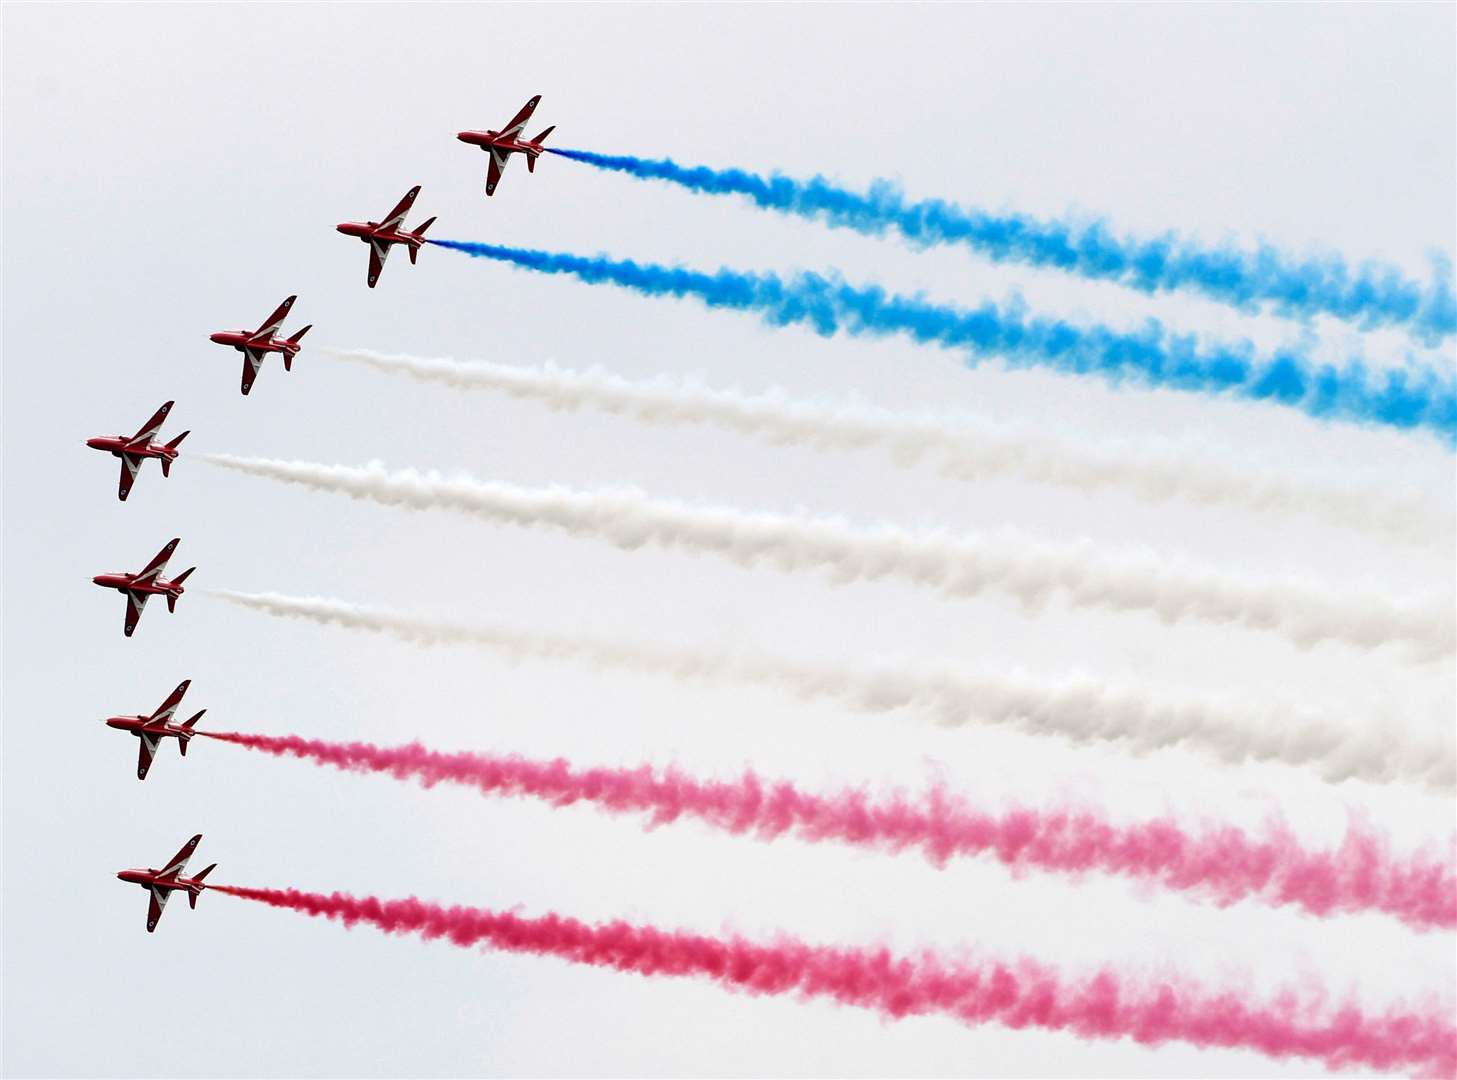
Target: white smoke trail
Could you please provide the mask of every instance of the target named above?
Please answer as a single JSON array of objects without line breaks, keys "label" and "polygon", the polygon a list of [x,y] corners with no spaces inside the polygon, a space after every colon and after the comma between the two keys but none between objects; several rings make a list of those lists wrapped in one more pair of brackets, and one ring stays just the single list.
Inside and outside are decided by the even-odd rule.
[{"label": "white smoke trail", "polygon": [[786,400],[776,395],[753,396],[671,380],[633,381],[595,368],[584,371],[424,358],[353,349],[329,349],[334,357],[381,371],[461,389],[495,391],[564,411],[588,407],[650,424],[713,425],[780,445],[805,446],[821,450],[882,449],[903,468],[931,459],[943,474],[963,481],[1009,473],[1034,482],[1089,491],[1118,487],[1147,502],[1178,500],[1215,507],[1232,506],[1265,513],[1306,514],[1339,526],[1413,544],[1437,545],[1448,551],[1452,542],[1452,522],[1416,497],[1395,497],[1372,491],[1338,490],[1265,470],[1219,466],[1207,455],[1159,444],[1094,448],[1006,430],[950,425],[944,420],[911,417],[867,407],[830,408]]},{"label": "white smoke trail", "polygon": [[1018,675],[967,673],[961,666],[911,667],[812,664],[754,655],[706,652],[576,635],[561,635],[457,623],[326,599],[213,590],[210,595],[267,614],[380,633],[420,645],[475,645],[518,659],[566,660],[667,676],[681,681],[736,682],[770,686],[803,700],[828,699],[863,712],[884,713],[908,707],[929,715],[942,726],[1003,725],[1027,734],[1060,737],[1076,744],[1108,743],[1136,755],[1179,746],[1230,764],[1258,761],[1310,768],[1327,781],[1358,779],[1377,783],[1414,782],[1445,793],[1457,788],[1457,750],[1451,737],[1424,738],[1381,723],[1350,726],[1304,707],[1162,697],[1085,678],[1049,683]]},{"label": "white smoke trail", "polygon": [[996,588],[1033,609],[1060,595],[1076,607],[1152,613],[1167,623],[1196,619],[1278,632],[1302,648],[1330,638],[1368,649],[1404,641],[1420,660],[1451,654],[1457,644],[1457,616],[1445,607],[1400,606],[1376,595],[1334,600],[1327,592],[1306,583],[1238,580],[1201,568],[1176,567],[1145,552],[1100,559],[1089,555],[1085,545],[1051,545],[910,532],[891,527],[861,530],[835,519],[786,517],[654,500],[631,489],[590,493],[558,488],[535,489],[413,470],[388,470],[376,462],[362,468],[216,455],[199,455],[209,463],[261,477],[412,509],[447,509],[503,523],[560,528],[572,535],[598,538],[630,551],[648,544],[718,555],[744,567],[767,562],[784,571],[828,571],[837,582],[892,578],[934,588],[960,598]]}]

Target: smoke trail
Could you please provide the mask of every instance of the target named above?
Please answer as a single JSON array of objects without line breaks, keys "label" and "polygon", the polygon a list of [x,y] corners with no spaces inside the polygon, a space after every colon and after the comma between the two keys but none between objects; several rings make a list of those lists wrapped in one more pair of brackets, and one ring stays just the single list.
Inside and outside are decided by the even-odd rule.
[{"label": "smoke trail", "polygon": [[386,634],[416,645],[474,645],[517,659],[572,660],[606,668],[649,673],[691,682],[766,685],[805,701],[829,700],[861,712],[881,714],[910,708],[945,726],[1002,725],[1029,735],[1059,737],[1077,745],[1110,744],[1137,755],[1181,746],[1234,766],[1252,760],[1311,768],[1328,781],[1419,782],[1445,793],[1457,786],[1457,755],[1450,737],[1421,740],[1403,726],[1370,724],[1357,731],[1304,707],[1167,698],[1086,678],[1050,683],[1010,673],[971,673],[963,666],[815,665],[762,656],[702,652],[579,635],[558,635],[454,623],[326,599],[216,591],[211,594],[242,607],[281,617]]},{"label": "smoke trail", "polygon": [[1368,649],[1401,641],[1421,660],[1449,654],[1457,647],[1457,616],[1448,608],[1399,606],[1375,595],[1336,600],[1311,584],[1232,580],[1202,568],[1178,569],[1146,553],[1101,560],[1088,556],[1083,546],[1055,546],[1018,540],[1001,543],[886,527],[858,530],[836,519],[786,517],[654,500],[630,488],[588,494],[560,488],[535,489],[413,470],[388,470],[376,462],[362,468],[205,454],[206,462],[252,475],[410,509],[445,509],[507,524],[555,527],[575,536],[598,538],[628,551],[648,545],[714,554],[747,568],[765,561],[784,571],[825,571],[837,582],[896,578],[961,598],[999,589],[1033,610],[1060,594],[1071,606],[1125,612],[1148,612],[1169,623],[1192,619],[1278,632],[1302,648],[1330,638]]},{"label": "smoke trail", "polygon": [[768,994],[820,998],[871,1010],[889,1018],[934,1014],[952,1016],[968,1024],[996,1023],[1007,1027],[1066,1031],[1084,1040],[1130,1038],[1147,1047],[1175,1040],[1201,1047],[1245,1048],[1278,1058],[1296,1056],[1320,1059],[1331,1068],[1362,1066],[1384,1070],[1410,1066],[1448,1073],[1457,1065],[1457,1029],[1438,1007],[1370,1014],[1352,1003],[1330,1011],[1325,992],[1287,990],[1266,1003],[1251,1003],[1247,990],[1210,992],[1185,977],[1137,978],[1106,969],[1075,979],[1033,961],[966,960],[929,953],[899,957],[886,949],[817,946],[782,935],[770,944],[615,922],[593,925],[555,914],[536,917],[459,906],[445,907],[413,898],[401,900],[219,885],[216,891],[345,924],[367,923],[388,934],[418,934],[428,940],[443,938],[460,947],[478,946],[544,956],[641,975],[703,978],[756,996]]},{"label": "smoke trail", "polygon": [[811,841],[832,841],[879,850],[918,849],[938,867],[952,858],[991,854],[1010,867],[1076,874],[1093,871],[1151,881],[1226,905],[1253,897],[1275,905],[1294,905],[1316,916],[1378,910],[1420,929],[1457,928],[1457,876],[1451,863],[1434,855],[1392,856],[1383,838],[1352,825],[1339,850],[1306,851],[1282,823],[1273,823],[1259,840],[1225,825],[1190,833],[1169,818],[1121,826],[1094,809],[1042,811],[1017,807],[997,814],[978,809],[938,786],[916,800],[898,794],[878,800],[857,789],[823,797],[800,791],[788,782],[769,782],[749,771],[734,781],[697,780],[674,769],[574,768],[566,760],[532,761],[516,756],[432,752],[418,743],[395,747],[210,731],[207,736],[280,756],[293,756],[348,771],[384,773],[431,787],[442,782],[472,787],[487,795],[526,796],[563,807],[585,799],[613,813],[647,813],[653,826],[688,816],[735,834],[752,834],[768,841],[787,833]]},{"label": "smoke trail", "polygon": [[1282,314],[1295,317],[1332,315],[1367,328],[1398,324],[1429,345],[1457,332],[1457,304],[1448,267],[1442,265],[1427,287],[1405,278],[1397,267],[1366,264],[1354,270],[1339,256],[1300,260],[1264,243],[1252,251],[1206,248],[1171,233],[1151,241],[1115,236],[1104,220],[1081,225],[1014,214],[998,215],[934,199],[910,202],[889,181],[874,181],[867,192],[850,191],[820,176],[804,182],[777,173],[769,177],[741,170],[683,166],[673,161],[560,149],[549,152],[607,170],[674,183],[695,192],[745,196],[761,207],[877,236],[893,228],[915,245],[962,244],[997,262],[1013,262],[1056,269],[1153,293],[1182,288],[1245,310],[1268,303]]},{"label": "smoke trail", "polygon": [[775,443],[829,450],[874,447],[888,451],[896,464],[907,467],[932,457],[944,475],[964,481],[1007,472],[1037,482],[1088,491],[1117,486],[1150,503],[1180,499],[1207,506],[1237,506],[1256,511],[1311,514],[1338,525],[1413,544],[1452,545],[1450,522],[1412,498],[1392,498],[1378,492],[1323,489],[1268,473],[1222,469],[1201,455],[1158,447],[1128,447],[1104,450],[978,426],[952,426],[944,420],[908,417],[868,407],[829,408],[785,400],[777,395],[752,396],[668,380],[634,381],[602,371],[460,362],[357,350],[330,349],[331,356],[378,370],[462,389],[489,390],[544,403],[557,411],[590,407],[651,424],[710,424]]},{"label": "smoke trail", "polygon": [[760,312],[772,325],[807,324],[824,337],[842,331],[854,335],[907,334],[919,343],[1003,356],[1009,363],[1048,367],[1069,374],[1097,374],[1113,384],[1130,379],[1151,387],[1236,396],[1296,408],[1312,416],[1435,432],[1449,444],[1457,443],[1457,378],[1448,372],[1417,366],[1377,373],[1355,358],[1341,368],[1317,364],[1299,350],[1286,350],[1261,360],[1248,340],[1201,349],[1194,337],[1175,335],[1152,319],[1140,333],[1119,332],[1102,325],[1081,326],[1056,318],[1026,316],[1016,307],[985,303],[974,311],[939,305],[918,297],[888,294],[878,286],[858,287],[805,271],[788,280],[772,273],[744,273],[723,268],[712,274],[681,268],[459,241],[431,240],[432,244],[542,272],[570,274],[592,284],[614,284],[649,296],[697,297],[709,306]]}]

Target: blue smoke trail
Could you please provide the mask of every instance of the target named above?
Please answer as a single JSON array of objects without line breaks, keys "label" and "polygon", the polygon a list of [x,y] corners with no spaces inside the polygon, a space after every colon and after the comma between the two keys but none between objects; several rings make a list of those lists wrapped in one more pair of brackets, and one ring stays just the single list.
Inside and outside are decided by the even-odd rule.
[{"label": "blue smoke trail", "polygon": [[1202,249],[1171,234],[1150,241],[1115,237],[1103,221],[1080,226],[1017,215],[999,216],[934,199],[908,203],[892,183],[876,180],[864,194],[840,187],[820,176],[805,182],[777,174],[768,177],[742,170],[681,166],[673,161],[561,149],[549,152],[607,170],[672,182],[695,192],[744,195],[760,206],[877,236],[894,227],[916,246],[963,243],[993,260],[1021,262],[1114,282],[1149,293],[1184,288],[1247,311],[1267,303],[1286,316],[1332,315],[1367,328],[1399,324],[1419,340],[1433,346],[1457,331],[1457,301],[1448,264],[1439,263],[1432,281],[1425,289],[1393,267],[1368,264],[1353,272],[1339,256],[1301,261],[1264,244],[1251,254],[1230,249]]},{"label": "blue smoke trail", "polygon": [[774,326],[804,323],[826,337],[840,330],[853,335],[909,334],[916,342],[1003,356],[1013,365],[1042,366],[1066,373],[1097,374],[1116,385],[1127,377],[1149,386],[1210,393],[1229,393],[1252,400],[1276,402],[1324,419],[1333,418],[1436,432],[1450,444],[1457,443],[1457,378],[1420,368],[1374,373],[1356,359],[1341,367],[1317,366],[1299,351],[1285,350],[1261,361],[1249,340],[1200,349],[1193,335],[1173,335],[1152,319],[1140,333],[1121,333],[1100,325],[1081,327],[1056,318],[1026,318],[1020,309],[988,303],[969,311],[804,272],[788,280],[772,273],[746,273],[723,269],[711,274],[682,268],[449,240],[428,240],[438,246],[547,273],[569,274],[592,284],[613,284],[652,296],[695,297],[709,306],[759,312]]}]

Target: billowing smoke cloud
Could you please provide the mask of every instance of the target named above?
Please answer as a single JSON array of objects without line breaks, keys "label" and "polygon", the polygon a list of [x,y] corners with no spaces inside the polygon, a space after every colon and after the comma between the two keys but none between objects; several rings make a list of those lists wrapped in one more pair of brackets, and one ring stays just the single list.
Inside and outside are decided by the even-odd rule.
[{"label": "billowing smoke cloud", "polygon": [[774,273],[745,273],[725,268],[713,273],[653,264],[439,239],[435,245],[545,273],[569,274],[591,284],[613,284],[649,296],[696,297],[709,306],[758,312],[773,325],[806,324],[825,337],[841,331],[854,335],[906,334],[919,343],[1002,357],[1011,364],[1043,366],[1069,374],[1098,374],[1110,383],[1137,382],[1150,387],[1235,396],[1300,409],[1309,416],[1432,431],[1449,444],[1457,443],[1457,379],[1448,371],[1415,365],[1376,373],[1356,358],[1340,368],[1316,364],[1305,352],[1291,348],[1261,359],[1250,340],[1202,347],[1193,336],[1174,334],[1152,319],[1137,333],[1121,332],[1100,324],[1080,325],[1051,317],[1027,317],[1018,307],[987,303],[973,310],[935,304],[920,297],[889,294],[878,286],[854,287],[836,278],[803,272],[788,280]]},{"label": "billowing smoke cloud", "polygon": [[1317,916],[1379,910],[1420,929],[1457,928],[1457,874],[1450,860],[1436,855],[1394,856],[1382,837],[1352,825],[1339,850],[1305,850],[1285,826],[1273,822],[1260,839],[1223,824],[1190,832],[1169,817],[1125,826],[1093,808],[981,810],[940,786],[915,799],[899,794],[878,798],[860,789],[816,796],[783,781],[765,781],[749,770],[736,780],[700,780],[673,769],[593,767],[575,770],[566,760],[534,761],[515,756],[434,752],[417,743],[394,747],[236,733],[206,733],[210,737],[280,756],[292,756],[350,771],[383,773],[431,786],[444,782],[472,787],[485,794],[533,797],[561,807],[585,800],[614,813],[645,813],[654,826],[688,816],[729,832],[771,839],[787,834],[814,841],[832,841],[878,850],[916,849],[939,866],[954,858],[991,854],[1012,868],[1079,874],[1097,872],[1149,881],[1225,905],[1254,897],[1275,905],[1293,905]]},{"label": "billowing smoke cloud", "polygon": [[1176,499],[1214,507],[1232,506],[1261,512],[1309,514],[1338,525],[1409,543],[1452,547],[1451,522],[1411,497],[1393,498],[1379,492],[1335,490],[1283,477],[1268,469],[1222,468],[1207,455],[1160,446],[1092,447],[988,426],[906,416],[866,406],[827,407],[787,400],[777,394],[754,396],[671,380],[632,381],[595,368],[584,371],[391,355],[365,350],[330,349],[330,355],[374,369],[467,390],[493,391],[539,402],[559,411],[590,407],[651,424],[711,425],[779,444],[841,451],[872,447],[886,451],[897,464],[907,467],[929,459],[945,476],[969,481],[1000,473],[1088,492],[1114,487],[1153,503]]},{"label": "billowing smoke cloud", "polygon": [[1278,1058],[1308,1056],[1330,1067],[1393,1070],[1407,1067],[1448,1076],[1457,1066],[1457,1031],[1448,1012],[1436,1006],[1372,1014],[1351,1003],[1331,1009],[1328,994],[1318,987],[1283,992],[1269,1002],[1253,1001],[1246,989],[1211,991],[1182,976],[1139,977],[1108,969],[1074,978],[1031,960],[962,959],[929,953],[899,957],[885,949],[815,945],[782,935],[769,944],[617,922],[592,925],[556,913],[538,917],[459,906],[446,907],[413,898],[397,900],[274,889],[213,886],[230,895],[354,926],[362,922],[389,934],[417,934],[428,940],[443,939],[463,948],[482,947],[545,956],[632,974],[704,978],[740,992],[819,998],[874,1011],[887,1018],[940,1014],[968,1023],[1062,1031],[1082,1039],[1131,1039],[1150,1047],[1175,1039],[1201,1047],[1244,1048]]},{"label": "billowing smoke cloud", "polygon": [[1450,736],[1430,739],[1415,737],[1409,724],[1367,722],[1357,729],[1306,708],[1287,705],[1171,698],[1089,679],[1046,682],[1013,673],[974,673],[964,665],[935,667],[802,663],[771,657],[653,646],[629,641],[461,624],[325,599],[221,591],[211,594],[252,610],[356,630],[384,633],[417,645],[472,645],[516,659],[567,660],[601,667],[650,673],[689,682],[742,683],[772,687],[802,700],[828,700],[862,712],[881,714],[909,708],[945,726],[1002,725],[1030,735],[1059,737],[1076,744],[1112,745],[1137,755],[1178,746],[1235,766],[1248,760],[1311,768],[1326,779],[1422,783],[1446,793],[1457,784],[1457,756]]},{"label": "billowing smoke cloud", "polygon": [[1457,643],[1457,614],[1444,605],[1403,606],[1374,595],[1335,596],[1307,583],[1239,580],[1201,568],[1176,567],[1145,552],[1098,559],[1080,545],[1056,545],[910,532],[892,527],[857,529],[837,519],[791,517],[655,500],[633,489],[581,493],[561,488],[533,489],[428,471],[388,470],[376,462],[362,468],[205,454],[206,462],[252,475],[403,508],[449,510],[504,524],[558,528],[574,536],[595,538],[629,551],[648,545],[713,554],[748,568],[767,563],[782,571],[822,571],[839,583],[894,578],[960,598],[998,590],[1033,610],[1058,597],[1074,607],[1153,614],[1166,623],[1196,620],[1277,632],[1302,648],[1331,638],[1366,649],[1403,642],[1419,660],[1450,654]]},{"label": "billowing smoke cloud", "polygon": [[769,177],[737,169],[682,166],[669,159],[649,159],[576,150],[552,150],[563,157],[640,178],[668,181],[695,192],[745,196],[761,207],[875,235],[894,229],[915,245],[958,244],[989,258],[1060,270],[1153,293],[1181,288],[1245,310],[1264,303],[1289,316],[1333,315],[1367,328],[1397,324],[1431,345],[1457,331],[1457,299],[1446,265],[1427,286],[1406,278],[1397,267],[1369,264],[1353,268],[1337,255],[1302,259],[1263,243],[1251,251],[1206,247],[1171,233],[1150,241],[1115,236],[1105,220],[1079,224],[1012,214],[999,215],[934,199],[910,202],[888,181],[875,181],[866,192],[851,191],[819,176],[807,181],[776,174]]}]

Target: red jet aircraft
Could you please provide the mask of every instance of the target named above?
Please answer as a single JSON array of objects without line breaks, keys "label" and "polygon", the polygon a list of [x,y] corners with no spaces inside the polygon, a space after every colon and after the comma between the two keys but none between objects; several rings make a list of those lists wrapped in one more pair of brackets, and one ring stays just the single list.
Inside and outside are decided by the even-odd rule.
[{"label": "red jet aircraft", "polygon": [[188,745],[194,734],[193,727],[207,710],[201,710],[179,725],[171,722],[190,684],[190,680],[184,680],[152,715],[113,716],[103,721],[108,727],[132,733],[139,738],[138,780],[145,779],[162,739],[166,737],[176,737],[181,755],[186,756]]},{"label": "red jet aircraft", "polygon": [[131,637],[146,603],[151,595],[166,594],[169,613],[175,611],[176,600],[184,593],[183,583],[196,567],[190,568],[171,581],[162,580],[161,576],[180,539],[174,538],[138,573],[112,573],[94,576],[93,582],[101,587],[116,589],[127,597],[127,606],[124,635]]},{"label": "red jet aircraft", "polygon": [[425,232],[437,218],[430,217],[412,232],[403,230],[404,219],[410,210],[420,190],[420,185],[409,190],[382,222],[345,222],[336,226],[337,231],[345,235],[357,237],[370,245],[370,258],[367,283],[371,289],[375,286],[392,245],[407,244],[412,266],[416,263],[418,251],[425,241]]},{"label": "red jet aircraft", "polygon": [[182,876],[189,858],[203,837],[199,834],[191,838],[162,869],[136,868],[120,871],[116,876],[124,882],[141,885],[150,892],[147,927],[149,933],[154,931],[170,894],[177,890],[186,890],[190,907],[195,909],[198,896],[207,886],[202,881],[218,864],[211,864],[192,878]]},{"label": "red jet aircraft", "polygon": [[212,342],[232,347],[244,354],[241,387],[242,394],[248,395],[265,355],[270,352],[282,353],[285,370],[291,370],[292,359],[300,350],[299,342],[312,326],[308,324],[287,339],[276,336],[296,299],[296,295],[288,297],[256,331],[225,331],[214,333],[209,337]]},{"label": "red jet aircraft", "polygon": [[108,452],[121,460],[119,500],[126,501],[142,461],[149,458],[159,458],[164,477],[169,475],[171,462],[178,457],[177,447],[190,432],[185,431],[170,442],[163,444],[153,441],[174,403],[167,400],[136,434],[130,437],[118,435],[100,436],[86,440],[86,446]]},{"label": "red jet aircraft", "polygon": [[554,129],[554,124],[529,141],[522,139],[521,134],[540,100],[540,94],[531,98],[503,130],[465,131],[457,133],[458,140],[479,147],[490,154],[486,191],[487,196],[493,195],[511,155],[518,152],[525,155],[529,172],[534,172],[535,161],[544,151],[543,142]]}]

